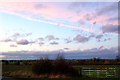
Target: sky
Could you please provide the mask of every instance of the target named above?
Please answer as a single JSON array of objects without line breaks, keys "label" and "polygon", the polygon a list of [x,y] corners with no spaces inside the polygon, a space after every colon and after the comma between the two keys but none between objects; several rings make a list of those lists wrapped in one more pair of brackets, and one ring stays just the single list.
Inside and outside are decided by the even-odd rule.
[{"label": "sky", "polygon": [[1,2],[0,5],[0,53],[0,58],[5,59],[40,59],[38,58],[47,56],[51,59],[55,59],[56,57],[59,53],[63,54],[66,59],[89,59],[94,57],[98,57],[102,59],[115,59],[118,54],[118,25],[119,27],[118,20],[118,3],[116,2]]}]

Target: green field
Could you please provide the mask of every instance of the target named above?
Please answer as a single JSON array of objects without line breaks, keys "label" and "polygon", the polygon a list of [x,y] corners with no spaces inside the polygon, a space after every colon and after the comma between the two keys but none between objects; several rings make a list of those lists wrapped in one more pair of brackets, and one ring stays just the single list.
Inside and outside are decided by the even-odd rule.
[{"label": "green field", "polygon": [[[110,65],[74,65],[73,67],[78,69],[82,68],[89,69],[93,69],[91,71],[87,70],[82,70],[82,75],[85,77],[79,78],[75,78],[73,79],[76,80],[74,79],[79,80],[79,79],[84,80],[94,80],[94,78],[103,78],[108,78],[108,80],[115,80],[113,79],[117,78],[118,74],[117,76],[118,72],[116,72],[116,75],[113,74],[114,72],[115,68],[117,70],[115,71],[119,71],[120,70],[120,66]],[[20,73],[27,72],[23,74],[27,74],[32,73],[31,70],[31,65],[3,65],[2,68],[3,76],[11,76],[9,74],[11,73],[9,72],[16,72],[13,74],[17,74],[19,72]],[[108,74],[107,75],[111,75],[112,73],[114,76],[108,76],[106,77],[106,71]],[[48,80],[46,78],[42,78],[39,80]],[[67,78],[67,79],[64,80],[72,80],[73,78]],[[22,77],[16,76],[12,76],[13,77],[17,77],[21,78]],[[38,80],[36,79],[31,79],[33,78],[29,79],[30,80]],[[60,79],[56,79],[54,80],[59,80]],[[25,80],[27,79],[26,77]],[[53,80],[55,79],[51,79]],[[65,79],[61,79],[63,80]],[[88,78],[89,77],[91,78]],[[84,79],[85,78],[87,79]]]},{"label": "green field", "polygon": [[4,65],[3,64],[2,69],[3,74],[4,72],[8,72],[19,71],[19,70],[24,71],[31,72],[31,65],[27,65],[23,66],[19,65]]},{"label": "green field", "polygon": [[84,69],[82,70],[82,74],[90,77],[97,78],[114,78],[118,77],[118,75],[120,72],[120,66],[118,65],[114,66],[116,65],[78,65],[80,66],[76,65],[74,66],[72,66],[79,69],[80,68]]}]

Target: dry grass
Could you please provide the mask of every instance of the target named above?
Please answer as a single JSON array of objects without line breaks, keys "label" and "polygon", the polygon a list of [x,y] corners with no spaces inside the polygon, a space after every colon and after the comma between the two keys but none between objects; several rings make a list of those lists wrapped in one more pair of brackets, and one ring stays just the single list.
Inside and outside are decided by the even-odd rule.
[{"label": "dry grass", "polygon": [[37,75],[31,72],[29,72],[18,70],[20,71],[9,72],[5,72],[2,74],[9,76],[13,77],[11,76],[15,77],[24,78],[41,78],[45,77],[52,78],[67,78],[67,76],[60,74],[62,75],[58,74],[48,74],[50,75],[46,74],[43,74]]}]

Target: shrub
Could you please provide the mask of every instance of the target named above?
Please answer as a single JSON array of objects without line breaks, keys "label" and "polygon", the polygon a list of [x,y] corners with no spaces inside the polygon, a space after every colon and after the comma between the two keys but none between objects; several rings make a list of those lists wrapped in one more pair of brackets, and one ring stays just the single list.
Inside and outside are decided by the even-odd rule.
[{"label": "shrub", "polygon": [[42,60],[37,61],[32,64],[32,69],[33,73],[38,74],[36,75],[42,74],[46,74],[47,73],[48,74],[52,72],[52,70],[53,66],[51,62],[52,61],[46,60],[40,59]]},{"label": "shrub", "polygon": [[20,65],[20,61],[18,61],[17,60],[16,65]]},{"label": "shrub", "polygon": [[54,69],[55,74],[56,73],[65,74],[68,67],[68,64],[63,60],[58,60],[55,62]]},{"label": "shrub", "polygon": [[53,74],[57,74],[69,76],[76,77],[80,77],[81,75],[80,76],[78,70],[72,67],[73,66],[69,64],[71,63],[69,63],[66,61],[65,61],[63,56],[58,55],[57,59],[56,59],[55,63],[53,63],[49,60],[47,59],[43,60],[43,59],[36,61],[32,64],[32,69],[33,73],[38,74],[36,75],[43,74],[48,74],[52,73]]},{"label": "shrub", "polygon": [[54,72],[57,74],[63,74],[71,76],[79,76],[78,70],[72,67],[72,65],[71,65],[66,61],[64,59],[63,55],[58,55],[56,61],[54,65]]},{"label": "shrub", "polygon": [[69,63],[64,60],[57,60],[54,66],[54,72],[57,74],[64,74],[70,76],[75,76],[73,77],[78,76],[79,76],[78,70],[72,67],[72,65],[68,64]]},{"label": "shrub", "polygon": [[5,61],[5,64],[8,65],[10,63],[7,61]]}]

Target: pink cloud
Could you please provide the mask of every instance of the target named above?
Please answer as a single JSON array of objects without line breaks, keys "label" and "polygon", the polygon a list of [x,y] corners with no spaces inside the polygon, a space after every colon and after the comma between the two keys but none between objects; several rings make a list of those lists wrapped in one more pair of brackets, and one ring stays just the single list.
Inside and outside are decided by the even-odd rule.
[{"label": "pink cloud", "polygon": [[[39,2],[41,3],[31,2],[1,2],[0,5],[0,10],[4,12],[12,14],[25,18],[29,20],[45,23],[56,25],[58,25],[58,23],[49,21],[45,21],[38,19],[32,18],[36,16],[44,18],[48,20],[51,20],[59,22],[62,20],[64,20],[68,21],[70,25],[65,25],[67,24],[60,23],[59,26],[63,26],[73,28],[80,29],[84,31],[91,32],[96,32],[92,29],[94,29],[93,22],[97,21],[97,24],[104,25],[110,23],[114,25],[118,25],[117,21],[112,22],[108,22],[107,20],[110,16],[103,15],[97,16],[95,16],[96,14],[95,10],[94,12],[90,12],[86,11],[82,12],[78,15],[77,13],[76,15],[76,12],[69,10],[59,5],[55,5],[55,3],[45,3]],[[71,26],[71,23],[78,22],[80,20],[84,21],[83,22],[92,24],[91,26],[86,28],[82,26],[83,27],[79,26]],[[85,16],[87,16],[85,15],[89,14],[88,18],[92,19],[91,20],[87,20]],[[100,33],[102,32],[98,32],[96,33]],[[69,18],[70,17],[72,18]]]}]

